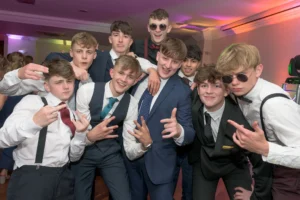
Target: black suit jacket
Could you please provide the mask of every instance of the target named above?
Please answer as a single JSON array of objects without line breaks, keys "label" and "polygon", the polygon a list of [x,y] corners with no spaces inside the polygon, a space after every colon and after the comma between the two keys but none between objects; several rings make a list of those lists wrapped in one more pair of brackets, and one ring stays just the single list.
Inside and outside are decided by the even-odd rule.
[{"label": "black suit jacket", "polygon": [[[251,129],[248,123],[244,117],[238,106],[234,101],[229,98],[225,98],[225,106],[223,114],[220,123],[216,141],[214,146],[212,147],[205,145],[207,144],[204,132],[203,105],[199,98],[196,99],[194,99],[194,103],[192,107],[192,114],[193,124],[196,131],[196,136],[192,145],[192,149],[189,155],[189,161],[192,165],[196,162],[201,162],[201,166],[203,173],[206,178],[211,180],[216,179],[225,175],[237,168],[248,168],[246,156],[245,151],[233,142],[232,136],[236,129],[226,121],[230,118],[240,124],[244,124],[245,128]],[[229,149],[223,149],[223,145],[229,147]]]},{"label": "black suit jacket", "polygon": [[[192,113],[193,125],[196,132],[196,136],[192,145],[192,149],[189,155],[189,161],[191,165],[197,162],[202,162],[201,166],[204,173],[208,178],[216,178],[216,175],[222,175],[237,167],[245,166],[245,157],[247,155],[253,167],[253,176],[255,183],[254,192],[252,193],[251,200],[272,200],[271,185],[272,187],[272,165],[263,161],[261,155],[248,152],[238,147],[232,140],[232,136],[236,129],[227,122],[228,119],[233,120],[240,124],[244,124],[246,129],[253,130],[243,115],[238,105],[231,97],[227,97],[225,107],[221,121],[216,143],[214,148],[209,148],[204,146],[204,128],[203,109],[203,105],[195,91],[194,92],[192,103]],[[221,149],[223,145],[232,146],[235,148],[228,150]]]}]

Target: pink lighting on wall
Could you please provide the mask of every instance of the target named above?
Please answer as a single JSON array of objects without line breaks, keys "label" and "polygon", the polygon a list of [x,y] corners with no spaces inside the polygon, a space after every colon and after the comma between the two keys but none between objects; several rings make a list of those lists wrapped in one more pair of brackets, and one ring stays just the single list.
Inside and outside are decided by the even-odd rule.
[{"label": "pink lighting on wall", "polygon": [[8,38],[18,40],[20,40],[24,37],[21,35],[19,35],[7,34]]}]

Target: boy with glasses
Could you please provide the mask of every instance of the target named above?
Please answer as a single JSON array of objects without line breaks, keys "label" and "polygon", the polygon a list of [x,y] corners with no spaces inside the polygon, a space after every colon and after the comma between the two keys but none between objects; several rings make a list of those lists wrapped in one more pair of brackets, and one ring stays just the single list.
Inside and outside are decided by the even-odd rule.
[{"label": "boy with glasses", "polygon": [[157,64],[156,55],[159,50],[161,42],[166,38],[168,33],[171,31],[172,27],[169,21],[169,14],[163,9],[156,9],[150,14],[149,19],[148,27],[148,31],[150,34],[150,38],[147,37],[145,40],[136,40],[132,46],[131,49],[135,54],[141,57],[148,59],[151,63],[156,64]]},{"label": "boy with glasses", "polygon": [[[300,195],[298,184],[300,177],[300,156],[299,152],[300,146],[300,136],[299,132],[300,128],[300,109],[298,104],[296,104],[282,88],[259,77],[263,70],[263,66],[260,61],[260,57],[258,49],[254,46],[246,44],[233,44],[225,49],[220,56],[217,62],[217,70],[224,74],[223,78],[223,82],[228,84],[229,88],[236,97],[242,111],[249,123],[252,124],[254,131],[247,129],[233,120],[227,121],[238,129],[233,136],[233,141],[241,147],[250,151],[261,155],[262,159],[266,162],[274,164],[273,171],[273,177],[272,192],[274,200],[289,199],[299,199]],[[267,181],[263,184],[267,185]]]}]

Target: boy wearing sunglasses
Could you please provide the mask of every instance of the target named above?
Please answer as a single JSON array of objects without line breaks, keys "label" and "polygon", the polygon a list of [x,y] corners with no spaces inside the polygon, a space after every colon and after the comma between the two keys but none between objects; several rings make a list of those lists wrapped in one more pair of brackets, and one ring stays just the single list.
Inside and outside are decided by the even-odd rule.
[{"label": "boy wearing sunglasses", "polygon": [[[274,164],[273,168],[268,169],[273,170],[273,177],[272,192],[274,200],[289,199],[300,199],[300,191],[297,185],[300,179],[300,156],[299,152],[300,148],[300,136],[299,132],[300,128],[300,109],[298,104],[291,100],[288,94],[280,87],[259,77],[263,70],[263,66],[260,61],[260,57],[258,49],[254,46],[246,44],[233,44],[225,49],[220,56],[217,62],[217,70],[224,74],[222,82],[227,83],[233,94],[239,98],[237,100],[244,115],[250,124],[252,124],[254,131],[247,129],[233,120],[227,121],[237,129],[233,136],[233,141],[241,147],[250,151],[261,155],[263,161]],[[266,166],[264,174],[268,174]],[[264,185],[269,185],[265,180]],[[268,95],[276,95],[273,97]]]},{"label": "boy wearing sunglasses", "polygon": [[172,27],[169,21],[169,14],[163,9],[156,9],[150,14],[149,18],[149,22],[147,26],[148,30],[150,34],[150,38],[145,38],[145,40],[136,40],[134,44],[131,47],[131,51],[133,51],[137,56],[146,58],[147,59],[152,63],[156,65],[157,65],[156,55],[160,48],[160,45],[162,41],[166,38],[168,33],[171,31]]}]

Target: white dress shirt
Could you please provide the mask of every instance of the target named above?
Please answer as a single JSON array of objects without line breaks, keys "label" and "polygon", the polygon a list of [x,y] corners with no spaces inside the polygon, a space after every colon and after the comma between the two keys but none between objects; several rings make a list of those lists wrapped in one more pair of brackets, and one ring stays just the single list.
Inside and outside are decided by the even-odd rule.
[{"label": "white dress shirt", "polygon": [[184,75],[182,71],[181,72],[181,68],[178,72],[178,76],[182,77],[181,78],[185,77],[185,78],[189,79],[190,83],[190,87],[194,81],[195,75],[193,76],[188,77]]},{"label": "white dress shirt", "polygon": [[206,125],[205,116],[205,112],[207,112],[211,117],[211,125],[213,137],[215,142],[216,142],[218,134],[220,124],[222,116],[224,111],[225,105],[225,100],[222,106],[222,107],[217,110],[213,112],[208,111],[204,105],[203,110],[204,125]]},{"label": "white dress shirt", "polygon": [[[148,85],[148,78],[147,78],[142,82],[141,82],[136,91],[134,95],[135,99],[139,101],[145,90],[147,89]],[[153,106],[159,95],[163,89],[169,79],[161,79],[161,82],[159,90],[153,97],[150,107],[150,111],[149,111],[150,113]],[[181,129],[181,133],[180,137],[179,137],[175,139],[174,140],[177,145],[181,146],[184,141],[184,130],[182,126],[180,124]],[[171,118],[171,114],[170,112],[170,116]]]},{"label": "white dress shirt", "polygon": [[[123,125],[123,145],[126,150],[126,154],[129,159],[132,160],[141,156],[146,152],[142,148],[142,144],[137,142],[136,141],[135,137],[128,133],[128,130],[133,131],[135,128],[134,120],[137,120],[138,114],[138,103],[134,97],[130,95],[130,101],[127,114],[124,120]],[[89,121],[91,118],[89,104],[92,98],[94,91],[95,83],[89,83],[84,85],[78,90],[77,95],[77,107],[78,111],[86,115]],[[113,96],[110,87],[110,82],[105,84],[105,90],[103,102],[103,108],[108,104],[110,96],[118,99],[114,104],[112,108],[104,119],[111,117],[116,108],[123,97],[125,95],[123,94],[117,97]],[[99,115],[100,118],[100,112]]]},{"label": "white dress shirt", "polygon": [[[263,113],[266,132],[269,142],[269,152],[267,157],[262,156],[264,161],[275,164],[293,168],[300,168],[300,106],[291,100],[281,97],[275,97],[266,101],[266,102],[263,106]],[[240,100],[238,100],[241,109],[246,118],[251,125],[254,121],[258,121],[261,128],[260,113],[260,106],[263,99],[268,95],[274,93],[282,93],[288,95],[283,89],[276,85],[260,78],[254,87],[245,97],[253,101],[250,103]]]},{"label": "white dress shirt", "polygon": [[[33,118],[34,114],[40,110],[44,105],[40,97],[36,95],[27,95],[16,105],[12,114],[8,117],[0,131],[0,147],[5,148],[18,145],[17,146],[13,153],[13,157],[15,161],[15,168],[25,165],[36,165],[35,160],[39,135],[41,127],[34,123]],[[69,156],[71,161],[75,161],[79,160],[84,151],[86,144],[85,140],[86,136],[86,133],[75,132],[74,136],[71,140],[72,133],[69,127],[63,123],[59,111],[58,114],[58,119],[50,124],[48,126],[43,161],[41,166],[56,167],[63,167],[69,160]],[[45,97],[49,106],[57,106],[61,101],[49,92]],[[69,108],[71,120],[75,116]]]}]

